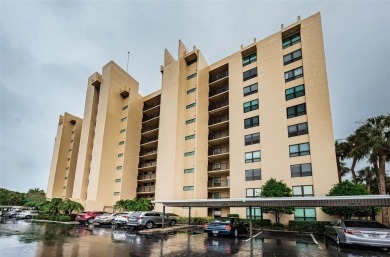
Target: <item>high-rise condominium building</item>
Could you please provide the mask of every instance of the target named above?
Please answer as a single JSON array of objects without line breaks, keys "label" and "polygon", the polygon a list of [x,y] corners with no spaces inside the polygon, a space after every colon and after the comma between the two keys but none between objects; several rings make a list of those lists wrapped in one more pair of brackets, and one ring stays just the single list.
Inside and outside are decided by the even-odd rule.
[{"label": "high-rise condominium building", "polygon": [[[209,65],[199,50],[194,47],[190,52],[180,40],[177,60],[165,49],[164,64],[161,68],[162,78],[162,89],[143,98],[138,92],[138,82],[112,61],[103,67],[103,74],[95,73],[88,79],[85,109],[78,148],[77,165],[67,172],[65,162],[68,152],[56,149],[68,148],[70,137],[62,138],[57,137],[49,183],[48,196],[53,197],[70,196],[69,191],[64,191],[65,183],[67,189],[73,187],[72,198],[85,204],[88,210],[111,210],[117,200],[139,197],[162,200],[225,198],[246,198],[259,197],[264,183],[271,178],[284,181],[292,190],[294,196],[325,196],[333,184],[337,183],[337,174],[321,22],[320,13],[295,23],[260,41],[256,41],[221,60]],[[242,218],[248,214],[246,208],[225,208],[218,209],[194,208],[191,215],[202,216],[225,215],[237,212]],[[296,208],[294,218],[298,220],[325,219],[320,209],[308,208]],[[60,122],[58,135],[64,135],[65,127],[80,125],[80,119],[73,125],[72,120]],[[184,215],[189,211],[182,208],[168,208],[166,211]],[[260,208],[253,208],[254,217],[260,216]],[[155,210],[161,210],[161,206],[156,205]]]}]

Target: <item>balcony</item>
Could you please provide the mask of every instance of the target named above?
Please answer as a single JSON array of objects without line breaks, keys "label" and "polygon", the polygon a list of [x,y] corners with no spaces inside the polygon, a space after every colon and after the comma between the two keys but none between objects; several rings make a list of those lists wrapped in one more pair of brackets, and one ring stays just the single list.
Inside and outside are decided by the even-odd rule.
[{"label": "balcony", "polygon": [[146,122],[153,119],[158,118],[160,114],[158,113],[160,112],[148,115],[144,115],[142,121],[142,122]]},{"label": "balcony", "polygon": [[149,104],[144,103],[143,111],[147,111],[147,110],[151,109],[160,105],[161,101],[157,101]]},{"label": "balcony", "polygon": [[213,162],[208,164],[208,173],[211,177],[211,175],[216,175],[229,174],[230,164],[228,161],[223,161],[225,162]]},{"label": "balcony", "polygon": [[220,116],[212,118],[209,119],[209,126],[212,125],[213,125],[224,122],[229,120],[229,115],[224,115]]},{"label": "balcony", "polygon": [[143,156],[152,154],[156,154],[157,152],[157,148],[149,148],[151,149],[141,150],[140,152],[140,156]]},{"label": "balcony", "polygon": [[157,163],[157,161],[156,160],[152,160],[150,161],[140,162],[139,164],[139,168],[140,170],[151,171],[155,170]]},{"label": "balcony", "polygon": [[144,149],[141,148],[141,150],[139,154],[140,160],[145,161],[153,160],[157,158],[157,149],[155,146],[154,148]]},{"label": "balcony", "polygon": [[211,145],[215,145],[225,143],[229,141],[228,136],[229,138],[229,130],[221,130],[223,131],[214,132],[210,132],[208,137],[210,146]]},{"label": "balcony", "polygon": [[211,196],[209,195],[207,199],[228,199],[231,197],[225,197],[215,196]]},{"label": "balcony", "polygon": [[229,99],[224,99],[224,100],[213,103],[210,103],[209,106],[209,111],[211,111],[219,109],[229,105]]},{"label": "balcony", "polygon": [[142,133],[146,133],[157,129],[159,128],[159,124],[153,124],[155,125],[147,126],[143,126],[141,131]]},{"label": "balcony", "polygon": [[217,95],[221,94],[228,91],[229,89],[229,85],[225,85],[214,89],[211,89],[209,92],[209,98],[210,98]]},{"label": "balcony", "polygon": [[208,157],[210,161],[216,161],[228,158],[229,156],[229,147],[230,146],[227,145],[223,146],[215,148],[210,148],[208,152]]},{"label": "balcony", "polygon": [[142,139],[141,140],[141,145],[144,145],[149,143],[154,142],[158,140],[158,136],[151,136],[153,137],[149,137]]},{"label": "balcony", "polygon": [[137,188],[137,193],[148,193],[146,194],[150,193],[155,192],[155,187],[154,185],[152,186],[142,186]]},{"label": "balcony", "polygon": [[230,186],[230,180],[211,180],[213,181],[208,181],[208,189],[218,189],[229,188]]},{"label": "balcony", "polygon": [[225,71],[223,71],[219,73],[212,75],[210,74],[209,80],[209,84],[210,84],[217,81],[229,76],[229,74],[227,70]]},{"label": "balcony", "polygon": [[224,109],[226,110],[216,113],[210,113],[209,118],[209,130],[212,131],[216,131],[225,130],[229,129],[229,116],[228,109]]},{"label": "balcony", "polygon": [[145,182],[149,180],[155,180],[156,178],[156,174],[154,173],[152,174],[139,174],[137,178],[138,181],[143,181]]}]

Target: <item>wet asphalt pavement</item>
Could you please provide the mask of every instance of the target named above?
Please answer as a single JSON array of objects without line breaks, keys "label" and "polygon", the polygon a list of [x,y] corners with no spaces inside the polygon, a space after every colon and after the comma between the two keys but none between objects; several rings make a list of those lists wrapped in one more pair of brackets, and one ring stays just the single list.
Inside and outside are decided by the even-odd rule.
[{"label": "wet asphalt pavement", "polygon": [[3,220],[0,224],[0,256],[4,257],[13,256],[64,256],[68,257],[83,256],[128,256],[132,257],[139,256],[206,256],[210,257],[219,256],[285,256],[289,257],[300,256],[317,257],[334,256],[347,257],[390,256],[390,252],[382,249],[359,247],[348,247],[338,248],[331,241],[315,235],[315,238],[319,245],[315,243],[310,234],[305,234],[265,231],[250,241],[247,236],[241,236],[237,239],[229,238],[209,237],[203,233],[201,228],[188,231],[180,231],[167,234],[139,235],[136,230],[123,230],[108,226],[103,227],[78,225],[73,226],[51,223],[38,223],[22,220]]}]

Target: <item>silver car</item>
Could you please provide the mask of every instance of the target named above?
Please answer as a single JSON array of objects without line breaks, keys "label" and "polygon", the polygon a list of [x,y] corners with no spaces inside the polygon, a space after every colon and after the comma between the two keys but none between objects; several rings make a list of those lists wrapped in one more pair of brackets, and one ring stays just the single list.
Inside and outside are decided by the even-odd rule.
[{"label": "silver car", "polygon": [[31,219],[33,215],[34,216],[40,215],[39,214],[37,210],[25,210],[23,211],[22,211],[17,214],[16,213],[16,218],[21,219]]},{"label": "silver car", "polygon": [[115,219],[117,215],[117,213],[105,213],[101,215],[94,218],[93,223],[98,223],[100,225],[107,224],[111,224],[111,225],[115,224]]},{"label": "silver car", "polygon": [[375,221],[359,220],[339,220],[335,221],[330,225],[325,226],[325,236],[331,238],[335,241],[337,245],[348,244],[355,244],[371,246],[386,247],[390,247],[390,228],[380,223]]},{"label": "silver car", "polygon": [[[128,218],[127,225],[131,227],[144,227],[148,229],[150,229],[154,227],[155,226],[162,225],[162,221],[163,213],[157,212],[135,212]],[[164,225],[165,224],[172,226],[176,225],[177,221],[175,218],[165,215],[164,221]]]},{"label": "silver car", "polygon": [[118,225],[119,226],[121,226],[126,225],[128,218],[134,213],[132,212],[121,212],[123,213],[118,213],[118,214],[115,218],[114,223]]}]

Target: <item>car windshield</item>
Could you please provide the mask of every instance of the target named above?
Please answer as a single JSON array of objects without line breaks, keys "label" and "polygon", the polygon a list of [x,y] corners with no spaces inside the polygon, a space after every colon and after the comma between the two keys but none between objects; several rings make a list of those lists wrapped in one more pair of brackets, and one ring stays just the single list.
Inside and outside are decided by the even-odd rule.
[{"label": "car windshield", "polygon": [[231,221],[231,219],[229,218],[218,218],[214,220],[213,219],[212,223],[230,223]]},{"label": "car windshield", "polygon": [[87,212],[81,212],[80,215],[84,215],[88,213]]},{"label": "car windshield", "polygon": [[372,221],[361,221],[355,220],[357,221],[344,221],[345,226],[348,227],[354,227],[371,228],[388,228],[388,227],[378,222]]},{"label": "car windshield", "polygon": [[111,213],[104,213],[99,216],[109,216],[113,214]]},{"label": "car windshield", "polygon": [[137,217],[142,215],[142,212],[133,212],[135,213],[131,214],[132,217],[136,216]]}]

